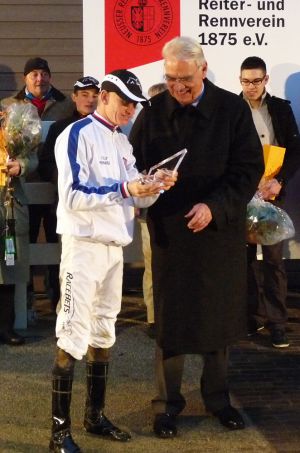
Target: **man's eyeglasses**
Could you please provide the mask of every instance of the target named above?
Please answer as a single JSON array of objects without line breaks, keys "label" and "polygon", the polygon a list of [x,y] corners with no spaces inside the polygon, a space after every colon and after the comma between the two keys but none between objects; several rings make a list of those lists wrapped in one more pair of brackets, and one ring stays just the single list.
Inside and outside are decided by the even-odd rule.
[{"label": "man's eyeglasses", "polygon": [[192,75],[180,77],[174,77],[167,74],[164,74],[164,78],[167,83],[181,83],[183,84],[192,83],[194,79],[196,73],[200,67],[199,65]]},{"label": "man's eyeglasses", "polygon": [[251,83],[254,86],[258,86],[262,84],[262,83],[265,79],[266,76],[263,76],[265,77],[255,79],[251,81],[247,79],[240,79],[241,85],[245,86],[249,86]]}]

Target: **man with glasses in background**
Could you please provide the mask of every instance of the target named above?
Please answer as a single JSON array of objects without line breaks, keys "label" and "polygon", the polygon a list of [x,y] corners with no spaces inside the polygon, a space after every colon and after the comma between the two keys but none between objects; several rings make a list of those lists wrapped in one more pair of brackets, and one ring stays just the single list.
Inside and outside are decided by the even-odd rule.
[{"label": "man with glasses in background", "polygon": [[[297,125],[289,101],[272,96],[266,91],[266,85],[269,80],[265,62],[259,57],[253,56],[245,59],[241,65],[240,82],[243,90],[241,95],[249,105],[255,126],[262,145],[276,145],[286,149],[284,161],[279,173],[271,179],[262,180],[259,186],[259,190],[264,200],[270,201],[278,206],[282,206],[287,184],[300,165],[300,140]],[[251,336],[266,326],[270,329],[272,345],[277,348],[289,347],[289,341],[286,334],[287,310],[286,304],[287,288],[287,278],[283,258],[283,241],[277,244],[262,247],[263,258],[261,272],[256,258],[257,246],[253,244],[247,244],[248,266],[248,335]]]},{"label": "man with glasses in background", "polygon": [[204,363],[201,384],[201,391],[205,406],[225,427],[235,430],[244,428],[244,421],[241,415],[230,403],[228,384],[228,346],[246,334],[246,270],[245,229],[246,205],[255,192],[263,171],[263,162],[261,146],[247,105],[236,95],[219,88],[207,80],[207,64],[201,47],[197,41],[188,37],[178,37],[165,44],[163,51],[165,78],[168,89],[151,99],[151,104],[144,107],[133,125],[130,137],[139,170],[147,170],[162,160],[186,147],[187,153],[179,169],[178,182],[172,191],[162,194],[156,205],[149,208],[147,220],[151,239],[154,300],[156,331],[156,374],[157,396],[152,403],[155,416],[153,428],[156,435],[161,438],[171,438],[177,435],[176,416],[185,408],[185,400],[181,392],[181,382],[185,354],[202,354]]}]

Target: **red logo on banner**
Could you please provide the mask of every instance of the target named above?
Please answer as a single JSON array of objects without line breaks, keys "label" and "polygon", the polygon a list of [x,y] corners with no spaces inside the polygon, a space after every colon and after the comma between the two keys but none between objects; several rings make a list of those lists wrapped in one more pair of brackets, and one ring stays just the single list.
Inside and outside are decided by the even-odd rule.
[{"label": "red logo on banner", "polygon": [[132,1],[122,2],[118,1],[114,10],[114,20],[115,26],[121,37],[130,42],[137,45],[151,45],[162,39],[169,31],[173,20],[172,9],[168,0],[164,0],[164,8],[159,0],[130,0]]},{"label": "red logo on banner", "polygon": [[161,50],[165,42],[180,34],[180,0],[105,0],[105,34],[106,38],[105,71],[108,72],[118,68],[130,68],[156,61],[161,59]]}]

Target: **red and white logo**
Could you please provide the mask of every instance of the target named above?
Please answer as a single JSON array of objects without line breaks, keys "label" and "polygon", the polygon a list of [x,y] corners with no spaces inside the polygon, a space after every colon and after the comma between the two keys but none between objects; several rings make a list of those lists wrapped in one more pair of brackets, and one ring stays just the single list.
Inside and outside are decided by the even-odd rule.
[{"label": "red and white logo", "polygon": [[173,12],[169,0],[120,0],[116,2],[114,13],[114,23],[117,31],[123,38],[133,44],[144,46],[148,46],[154,44],[164,38],[169,32],[173,19]]},{"label": "red and white logo", "polygon": [[164,44],[168,41],[176,36],[180,35],[180,0],[105,0],[105,72],[107,73],[115,69],[124,68],[132,68],[156,61],[161,60],[161,51]]}]

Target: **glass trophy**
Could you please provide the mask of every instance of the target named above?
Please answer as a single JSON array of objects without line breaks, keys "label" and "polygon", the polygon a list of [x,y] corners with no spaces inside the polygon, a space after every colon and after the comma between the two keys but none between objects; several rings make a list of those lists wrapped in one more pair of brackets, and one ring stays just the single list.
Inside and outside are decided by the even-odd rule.
[{"label": "glass trophy", "polygon": [[163,180],[167,176],[172,176],[178,169],[187,152],[187,149],[182,149],[174,154],[158,163],[150,168],[148,172],[142,179],[143,184],[155,183]]}]

